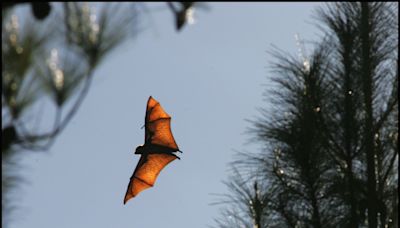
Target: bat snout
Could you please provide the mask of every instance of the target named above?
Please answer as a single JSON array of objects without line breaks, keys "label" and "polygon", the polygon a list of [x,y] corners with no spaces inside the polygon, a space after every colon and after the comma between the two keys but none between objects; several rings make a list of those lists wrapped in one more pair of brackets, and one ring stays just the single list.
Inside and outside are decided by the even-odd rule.
[{"label": "bat snout", "polygon": [[135,154],[143,154],[145,150],[143,145],[138,146],[135,150]]}]

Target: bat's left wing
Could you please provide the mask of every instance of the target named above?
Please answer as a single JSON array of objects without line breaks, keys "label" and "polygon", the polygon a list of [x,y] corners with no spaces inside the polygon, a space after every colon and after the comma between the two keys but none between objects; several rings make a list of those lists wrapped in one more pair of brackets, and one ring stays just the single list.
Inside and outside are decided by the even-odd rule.
[{"label": "bat's left wing", "polygon": [[142,155],[136,168],[130,180],[126,194],[124,200],[124,204],[130,199],[134,197],[142,191],[153,186],[160,172],[164,167],[177,158],[174,154],[164,154],[166,153],[156,154],[151,153],[144,155]]}]

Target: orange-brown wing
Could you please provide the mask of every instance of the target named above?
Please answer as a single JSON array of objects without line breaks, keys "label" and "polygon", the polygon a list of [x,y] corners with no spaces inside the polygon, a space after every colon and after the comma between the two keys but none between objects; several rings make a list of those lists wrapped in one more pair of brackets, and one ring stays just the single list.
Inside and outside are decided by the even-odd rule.
[{"label": "orange-brown wing", "polygon": [[126,194],[124,200],[124,204],[130,199],[134,197],[142,191],[153,186],[161,170],[169,163],[177,158],[174,154],[153,154],[149,153],[151,154],[142,155],[136,168],[130,180]]},{"label": "orange-brown wing", "polygon": [[145,121],[145,144],[154,144],[170,148],[174,151],[178,151],[179,149],[176,143],[172,133],[170,124],[171,118],[164,110],[161,106],[160,103],[150,96],[148,101],[147,106]]}]

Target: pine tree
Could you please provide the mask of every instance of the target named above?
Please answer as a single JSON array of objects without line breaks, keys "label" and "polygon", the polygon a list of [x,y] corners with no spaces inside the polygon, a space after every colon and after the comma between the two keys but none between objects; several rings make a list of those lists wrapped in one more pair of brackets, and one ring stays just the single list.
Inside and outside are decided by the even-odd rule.
[{"label": "pine tree", "polygon": [[[262,110],[261,117],[253,121],[252,133],[255,140],[264,145],[264,151],[253,155],[244,154],[233,163],[241,166],[240,173],[259,178],[261,176],[264,207],[263,227],[394,227],[397,221],[397,188],[398,153],[397,148],[398,132],[398,74],[397,65],[398,31],[397,4],[389,3],[332,3],[318,11],[318,19],[322,21],[325,34],[324,40],[316,45],[310,58],[298,60],[283,52],[275,52],[274,56],[277,61],[272,67],[274,84],[273,91],[266,94],[268,100],[273,100],[274,107]],[[237,190],[229,195],[231,199],[239,198],[243,191]],[[256,172],[245,168],[257,166]],[[217,220],[219,225],[224,224],[222,220]],[[239,188],[247,185],[242,184],[235,187]]]},{"label": "pine tree", "polygon": [[[333,4],[325,10],[319,10],[320,18],[325,22],[332,37],[332,59],[334,74],[332,74],[332,84],[337,81],[337,89],[332,91],[337,100],[331,107],[330,121],[328,125],[332,127],[330,137],[332,145],[331,150],[340,169],[339,175],[343,175],[342,181],[335,184],[347,187],[340,193],[341,197],[350,209],[348,227],[354,227],[358,224],[364,224],[363,220],[368,215],[368,227],[379,227],[392,224],[390,217],[386,211],[391,208],[387,202],[394,198],[393,192],[396,188],[392,178],[398,178],[393,174],[398,168],[396,164],[397,156],[395,149],[396,134],[398,127],[396,118],[398,103],[397,95],[398,75],[397,71],[398,23],[396,13],[397,5],[389,3],[343,3],[339,4]],[[386,141],[382,145],[381,140]],[[385,132],[383,136],[381,132]]]},{"label": "pine tree", "polygon": [[[15,207],[15,203],[11,204],[11,192],[21,181],[21,177],[15,174],[15,170],[18,166],[17,157],[23,151],[38,151],[47,150],[77,112],[89,90],[95,71],[109,53],[131,34],[135,34],[137,30],[136,21],[137,11],[135,7],[129,7],[118,4],[111,4],[107,7],[103,7],[99,13],[95,12],[92,6],[86,3],[66,3],[62,4],[52,3],[31,3],[33,15],[16,6],[23,3],[2,3],[2,130],[2,205],[4,218],[3,225],[8,225],[11,209]],[[44,112],[46,113],[45,123],[49,123],[52,114],[54,125],[39,124]],[[47,101],[47,107],[53,106],[55,111],[49,110],[40,110]]]}]

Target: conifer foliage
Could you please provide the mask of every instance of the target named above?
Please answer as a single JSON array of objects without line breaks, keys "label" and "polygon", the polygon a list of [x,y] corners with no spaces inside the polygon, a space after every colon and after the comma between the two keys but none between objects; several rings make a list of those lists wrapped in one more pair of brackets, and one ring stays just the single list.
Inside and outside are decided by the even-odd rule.
[{"label": "conifer foliage", "polygon": [[[398,168],[398,27],[398,3],[373,3],[330,3],[318,9],[316,18],[321,22],[320,27],[324,32],[325,36],[322,41],[316,43],[310,56],[302,59],[298,59],[280,51],[274,51],[273,56],[276,61],[271,65],[273,84],[265,96],[273,104],[261,109],[259,118],[251,121],[252,126],[249,132],[255,140],[263,145],[263,151],[252,154],[241,153],[239,158],[232,163],[237,173],[226,182],[230,193],[223,196],[221,202],[225,204],[221,215],[216,221],[218,227],[261,227],[396,227],[398,220],[397,214],[398,202],[397,194]],[[254,207],[253,201],[239,200],[247,197],[261,199],[261,207]],[[252,210],[260,210],[254,213],[240,213],[244,210]],[[246,183],[237,176],[246,176]],[[252,184],[258,188],[249,188]],[[261,215],[260,219],[254,215]]]}]

